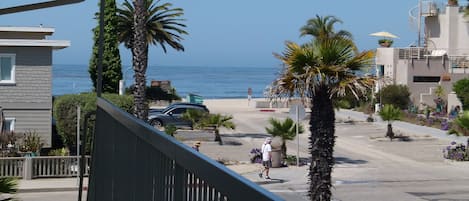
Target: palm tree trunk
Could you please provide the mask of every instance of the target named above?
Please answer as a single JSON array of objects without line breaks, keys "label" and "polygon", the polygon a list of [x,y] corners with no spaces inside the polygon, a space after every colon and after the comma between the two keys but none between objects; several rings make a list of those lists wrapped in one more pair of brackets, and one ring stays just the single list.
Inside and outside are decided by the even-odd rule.
[{"label": "palm tree trunk", "polygon": [[386,137],[389,137],[391,141],[393,140],[394,136],[394,134],[392,129],[392,125],[393,124],[389,123],[388,122],[387,129]]},{"label": "palm tree trunk", "polygon": [[219,145],[223,145],[222,138],[221,140],[221,135],[219,134],[219,130],[217,127],[214,132],[215,132],[215,140],[213,141],[218,141],[219,143]]},{"label": "palm tree trunk", "polygon": [[146,16],[147,14],[145,10],[144,4],[144,0],[133,0],[135,10],[134,19],[134,38],[132,50],[133,62],[133,66],[135,73],[135,90],[133,91],[134,97],[134,113],[136,117],[142,120],[147,121],[148,112],[147,110],[148,106],[147,105],[145,93],[146,85],[146,72],[148,57],[148,44],[146,38],[146,33],[144,30]]},{"label": "palm tree trunk", "polygon": [[327,86],[322,85],[318,87],[312,99],[312,103],[310,125],[311,136],[309,137],[310,145],[311,163],[309,171],[309,181],[310,185],[309,194],[311,200],[318,201],[327,201],[331,200],[331,174],[334,163],[333,153],[333,149],[335,142],[335,123],[334,125],[335,117],[333,106]]},{"label": "palm tree trunk", "polygon": [[281,150],[282,152],[282,159],[285,163],[287,156],[287,152],[286,141],[284,140],[282,140]]}]

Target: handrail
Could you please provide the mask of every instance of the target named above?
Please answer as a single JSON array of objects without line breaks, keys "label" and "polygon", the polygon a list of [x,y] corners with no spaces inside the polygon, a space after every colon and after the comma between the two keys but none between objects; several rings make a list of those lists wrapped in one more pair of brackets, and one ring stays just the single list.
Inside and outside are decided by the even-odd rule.
[{"label": "handrail", "polygon": [[[89,186],[88,200],[110,200],[117,196],[124,196],[129,199],[138,200],[184,200],[198,198],[197,200],[284,200],[234,172],[221,164],[198,152],[131,115],[114,106],[102,98],[98,98],[97,105],[96,127]],[[127,187],[125,194],[118,189]],[[155,193],[164,194],[159,197],[155,198]],[[137,157],[141,163],[136,165]],[[130,194],[135,196],[126,197]]]}]

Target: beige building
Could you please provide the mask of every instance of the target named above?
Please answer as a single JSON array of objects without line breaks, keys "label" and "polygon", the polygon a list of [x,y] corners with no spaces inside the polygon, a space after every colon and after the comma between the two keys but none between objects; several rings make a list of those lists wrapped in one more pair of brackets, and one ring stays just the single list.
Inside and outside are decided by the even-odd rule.
[{"label": "beige building", "polygon": [[422,20],[422,40],[423,44],[419,46],[402,48],[383,47],[377,48],[376,55],[376,69],[377,75],[380,79],[377,85],[379,88],[387,84],[403,84],[409,87],[411,94],[411,99],[415,105],[421,106],[427,104],[434,107],[436,105],[434,101],[437,97],[435,94],[435,90],[440,84],[444,90],[443,100],[448,101],[447,109],[461,104],[452,92],[452,87],[455,82],[463,78],[469,78],[469,18],[464,17],[464,7],[457,5],[448,5],[438,6],[436,1],[425,1],[421,6],[421,11],[419,15]]},{"label": "beige building", "polygon": [[45,38],[55,33],[53,28],[35,27],[0,27],[0,105],[3,109],[7,131],[13,131],[18,134],[30,131],[38,133],[47,148],[51,146],[52,122],[52,51],[70,46],[70,42],[61,40],[49,40]]}]

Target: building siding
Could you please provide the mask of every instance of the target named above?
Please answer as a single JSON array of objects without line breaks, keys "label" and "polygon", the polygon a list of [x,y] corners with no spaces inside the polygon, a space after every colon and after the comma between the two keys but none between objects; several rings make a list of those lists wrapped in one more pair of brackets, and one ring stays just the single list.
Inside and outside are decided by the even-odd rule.
[{"label": "building siding", "polygon": [[15,84],[5,85],[0,85],[0,104],[4,109],[5,117],[15,118],[15,132],[21,134],[30,131],[38,134],[44,142],[45,147],[50,147],[51,143],[51,123],[52,99],[51,95],[52,81],[52,51],[51,47],[0,47],[0,53],[7,54],[15,54]]},{"label": "building siding", "polygon": [[43,143],[44,143],[44,147],[51,147],[51,135],[52,131],[51,116],[51,110],[13,110],[9,109],[4,111],[5,116],[15,118],[15,134],[23,134],[29,132],[37,133],[40,137]]}]

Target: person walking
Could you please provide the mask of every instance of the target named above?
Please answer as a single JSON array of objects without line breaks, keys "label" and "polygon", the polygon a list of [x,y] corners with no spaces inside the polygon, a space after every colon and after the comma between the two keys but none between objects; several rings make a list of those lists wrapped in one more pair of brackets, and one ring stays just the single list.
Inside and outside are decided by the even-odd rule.
[{"label": "person walking", "polygon": [[252,88],[249,87],[248,90],[248,105],[249,107],[252,97]]},{"label": "person walking", "polygon": [[262,178],[263,176],[264,171],[266,176],[265,178],[267,179],[271,179],[269,176],[269,170],[272,165],[271,158],[272,158],[271,153],[272,149],[271,145],[272,139],[269,137],[267,137],[261,148],[262,156],[262,167],[263,165],[261,172],[259,173],[259,177]]}]

